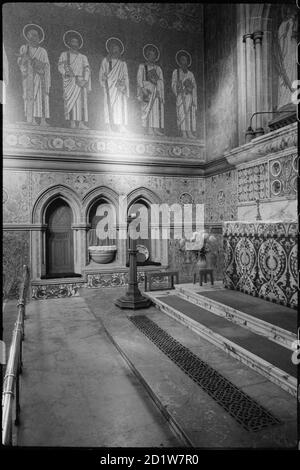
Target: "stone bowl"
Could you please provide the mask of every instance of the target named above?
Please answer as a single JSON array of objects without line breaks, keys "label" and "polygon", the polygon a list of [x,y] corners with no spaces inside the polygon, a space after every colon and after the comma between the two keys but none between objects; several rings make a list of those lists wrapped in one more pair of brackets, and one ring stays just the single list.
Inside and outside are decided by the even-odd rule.
[{"label": "stone bowl", "polygon": [[117,250],[116,245],[111,245],[109,246],[90,246],[88,249],[90,256],[91,259],[95,262],[99,264],[106,264],[111,262],[114,260],[116,253]]}]

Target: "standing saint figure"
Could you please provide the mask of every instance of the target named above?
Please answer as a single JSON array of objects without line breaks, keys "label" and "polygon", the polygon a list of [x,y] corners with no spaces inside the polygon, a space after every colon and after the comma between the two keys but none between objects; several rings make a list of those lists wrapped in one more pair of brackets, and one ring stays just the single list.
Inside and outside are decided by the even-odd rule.
[{"label": "standing saint figure", "polygon": [[143,55],[146,61],[146,62],[139,65],[137,76],[137,96],[141,104],[141,113],[142,125],[146,133],[150,135],[163,135],[160,129],[164,129],[164,83],[162,70],[160,66],[156,64],[160,57],[160,53],[157,47],[152,44],[148,44],[143,47]]},{"label": "standing saint figure", "polygon": [[50,117],[49,112],[49,92],[51,83],[50,72],[50,65],[47,52],[43,47],[39,46],[44,40],[44,31],[39,25],[33,24],[27,24],[23,29],[23,34],[27,42],[27,44],[21,46],[17,61],[22,75],[23,91],[24,109],[27,122],[34,125],[38,125],[37,118],[40,118],[40,126],[48,126],[46,119]]},{"label": "standing saint figure", "polygon": [[124,46],[121,40],[112,36],[106,42],[106,48],[108,55],[103,59],[100,67],[99,78],[100,84],[104,89],[104,116],[107,127],[114,131],[116,129],[122,132],[126,132],[126,127],[128,124],[128,116],[127,101],[129,97],[129,82],[127,65],[125,61],[120,58],[124,52]]},{"label": "standing saint figure", "polygon": [[194,134],[196,131],[196,121],[197,99],[197,88],[194,74],[187,68],[191,66],[192,59],[190,55],[186,50],[181,50],[177,52],[175,57],[178,68],[173,71],[172,80],[172,90],[176,97],[177,123],[178,129],[183,137],[195,138]]},{"label": "standing saint figure", "polygon": [[89,128],[83,123],[88,122],[88,94],[91,90],[91,76],[89,63],[87,57],[79,52],[83,45],[83,40],[81,34],[72,30],[68,30],[63,37],[63,41],[68,50],[61,53],[58,65],[58,71],[62,74],[63,82],[63,95],[64,101],[65,119],[70,121],[70,127],[75,128],[78,121],[78,128],[85,129]]},{"label": "standing saint figure", "polygon": [[294,90],[292,85],[295,80],[297,80],[297,53],[298,31],[298,23],[297,6],[285,4],[281,8],[281,23],[278,29],[277,36],[273,42],[273,47],[275,59],[275,65],[277,69],[279,78],[278,87],[278,97],[277,108],[279,109],[291,103],[292,94]]}]

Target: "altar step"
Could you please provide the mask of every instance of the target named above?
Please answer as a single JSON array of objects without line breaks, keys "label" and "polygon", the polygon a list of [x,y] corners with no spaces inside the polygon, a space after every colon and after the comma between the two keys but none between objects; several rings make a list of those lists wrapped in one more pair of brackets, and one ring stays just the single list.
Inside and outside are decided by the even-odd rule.
[{"label": "altar step", "polygon": [[[261,320],[260,316],[266,301],[253,298],[245,294],[241,294],[245,299],[239,298],[241,310],[238,310],[237,305],[229,306],[229,299],[225,293],[224,297],[225,303],[220,302],[222,289],[203,291],[199,294],[184,285],[178,285],[175,292],[150,292],[146,293],[161,311],[174,318],[198,334],[279,386],[295,397],[297,393],[297,369],[292,360],[292,340],[296,341],[296,335],[291,331],[285,330],[279,325],[278,312],[275,311],[275,324],[271,323],[268,313],[266,316],[269,321]],[[244,311],[248,301],[250,307],[252,298],[263,304],[259,306],[256,304],[256,310],[251,314]],[[296,311],[287,308],[289,317],[289,329],[293,323],[296,331]],[[218,302],[208,297],[218,297]],[[228,291],[233,296],[238,292]],[[273,309],[275,305],[268,303]],[[279,336],[285,340],[279,340]]]},{"label": "altar step", "polygon": [[297,319],[297,312],[293,309],[283,306],[237,291],[230,290],[217,285],[216,288],[210,287],[200,287],[196,285],[188,284],[175,285],[175,289],[179,296],[195,304],[204,309],[221,316],[238,325],[245,327],[253,332],[263,336],[281,345],[291,349],[294,341],[296,341]]}]

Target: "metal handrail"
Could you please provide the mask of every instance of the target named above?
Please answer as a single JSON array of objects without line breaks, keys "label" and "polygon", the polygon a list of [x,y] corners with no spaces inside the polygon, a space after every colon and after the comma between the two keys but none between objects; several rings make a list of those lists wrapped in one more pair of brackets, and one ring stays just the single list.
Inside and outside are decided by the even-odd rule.
[{"label": "metal handrail", "polygon": [[25,264],[23,267],[23,277],[20,289],[19,299],[17,304],[18,314],[14,327],[6,371],[3,383],[2,402],[2,445],[14,445],[13,438],[13,428],[19,424],[20,406],[19,393],[20,375],[22,372],[22,343],[24,339],[24,327],[26,300],[27,292],[29,285],[29,272],[28,268]]}]

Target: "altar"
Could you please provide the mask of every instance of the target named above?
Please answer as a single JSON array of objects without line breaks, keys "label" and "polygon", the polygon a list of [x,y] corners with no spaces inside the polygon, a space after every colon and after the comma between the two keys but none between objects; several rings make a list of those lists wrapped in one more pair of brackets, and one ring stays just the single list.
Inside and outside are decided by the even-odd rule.
[{"label": "altar", "polygon": [[242,221],[223,222],[224,271],[224,284],[227,288],[240,291],[258,297],[293,308],[297,308],[297,223],[293,221],[265,221],[248,222]]}]

